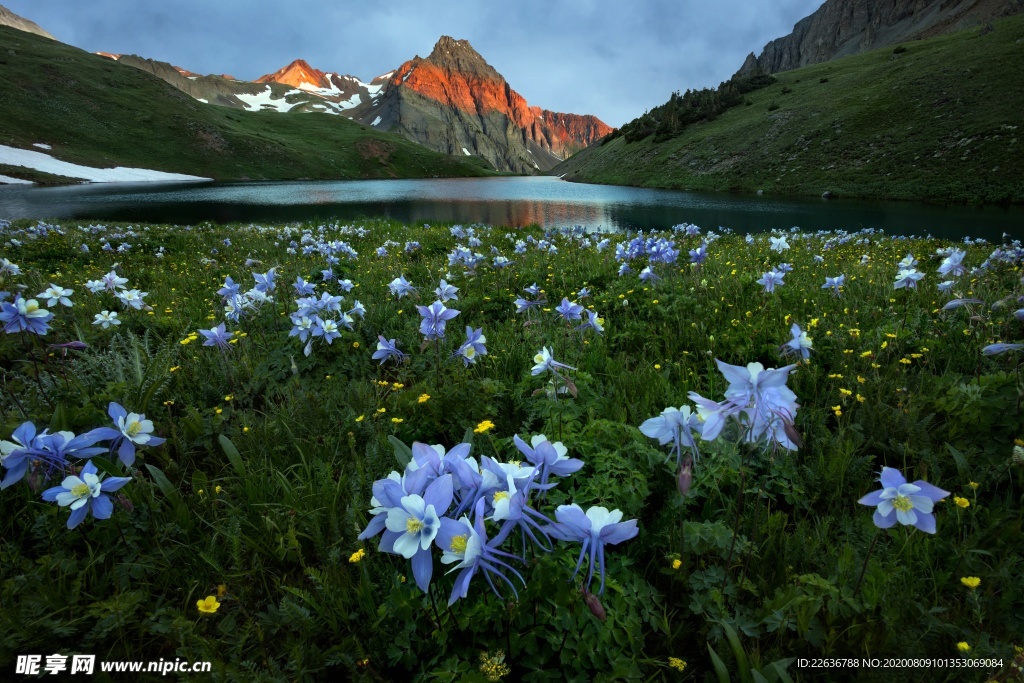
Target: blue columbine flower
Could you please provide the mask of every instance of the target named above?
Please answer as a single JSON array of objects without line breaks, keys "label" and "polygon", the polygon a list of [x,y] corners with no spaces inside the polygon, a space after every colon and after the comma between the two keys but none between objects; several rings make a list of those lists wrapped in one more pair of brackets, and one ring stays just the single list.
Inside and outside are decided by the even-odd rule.
[{"label": "blue columbine flower", "polygon": [[560,441],[551,443],[545,435],[534,435],[529,446],[516,434],[513,440],[515,445],[526,458],[531,463],[539,470],[537,488],[544,490],[548,488],[548,480],[551,475],[564,477],[574,473],[581,469],[584,464],[581,460],[567,457],[567,449]]},{"label": "blue columbine flower", "polygon": [[440,529],[440,520],[447,512],[453,497],[452,475],[445,475],[433,481],[426,489],[423,496],[412,494],[401,497],[399,506],[389,509],[385,524],[385,530],[379,545],[381,551],[400,555],[412,561],[412,570],[417,586],[427,593],[432,575],[433,564],[430,547]]},{"label": "blue columbine flower", "polygon": [[482,333],[482,327],[475,330],[470,326],[466,326],[466,341],[459,348],[454,355],[462,358],[465,366],[475,363],[478,356],[487,355],[486,342],[486,338]]},{"label": "blue columbine flower", "polygon": [[105,480],[97,474],[97,467],[90,461],[83,468],[80,476],[69,476],[64,479],[61,486],[50,488],[43,492],[42,497],[44,501],[57,502],[60,507],[70,507],[71,513],[67,523],[67,528],[72,529],[79,525],[91,510],[94,519],[109,519],[113,510],[113,505],[107,494],[118,490],[130,481],[131,477],[112,477]]},{"label": "blue columbine flower", "polygon": [[621,521],[623,514],[619,509],[611,511],[599,506],[592,507],[585,512],[576,504],[558,506],[555,516],[558,522],[549,530],[551,536],[567,541],[583,543],[573,578],[579,573],[585,556],[589,553],[589,570],[585,585],[588,589],[592,581],[595,568],[599,568],[601,583],[598,595],[602,595],[605,583],[605,571],[604,550],[606,545],[614,545],[635,537],[639,533],[635,520]]},{"label": "blue columbine flower", "polygon": [[540,292],[540,289],[536,282],[530,286],[524,288],[524,291],[534,297],[538,296]]},{"label": "blue columbine flower", "polygon": [[240,286],[234,282],[230,275],[225,277],[225,282],[222,288],[216,291],[223,299],[228,300],[237,297],[240,292]]},{"label": "blue columbine flower", "polygon": [[429,306],[417,306],[417,310],[423,318],[420,325],[420,331],[428,341],[444,337],[445,333],[446,322],[459,315],[460,311],[446,308],[441,301],[436,301]]},{"label": "blue columbine flower", "polygon": [[689,392],[689,398],[696,403],[698,413],[703,420],[702,439],[710,441],[718,437],[724,427],[727,418],[743,416],[744,428],[744,442],[756,443],[766,436],[770,441],[790,450],[797,450],[798,446],[794,424],[795,416],[799,406],[796,402],[796,396],[786,385],[788,374],[797,366],[791,365],[777,369],[765,369],[761,363],[750,363],[746,367],[730,365],[716,359],[717,366],[729,383],[725,396],[725,401],[718,403],[705,398],[694,392]]},{"label": "blue columbine flower", "polygon": [[669,407],[662,411],[660,416],[648,419],[639,426],[640,432],[649,437],[658,439],[660,445],[673,444],[670,454],[676,456],[677,462],[681,461],[683,447],[690,449],[699,460],[699,451],[693,433],[701,434],[701,421],[697,413],[693,412],[688,404],[679,408]]},{"label": "blue columbine flower", "polygon": [[265,274],[252,273],[255,281],[255,288],[258,290],[268,294],[274,291],[276,287],[275,281],[276,267],[269,269]]},{"label": "blue columbine flower", "polygon": [[496,576],[505,582],[512,589],[514,596],[519,597],[514,585],[503,573],[500,568],[508,569],[525,585],[525,581],[519,573],[501,558],[516,559],[511,555],[495,548],[501,542],[487,540],[483,510],[485,502],[482,498],[475,506],[475,524],[471,523],[467,515],[457,521],[447,518],[440,519],[440,529],[433,542],[444,552],[440,561],[444,564],[458,563],[449,571],[462,570],[456,578],[448,604],[451,605],[459,599],[467,596],[469,584],[478,570],[482,570],[488,583],[496,595],[501,596],[494,583],[492,577]]},{"label": "blue columbine flower", "polygon": [[565,321],[580,320],[581,318],[581,314],[583,310],[583,306],[570,301],[566,298],[563,298],[561,304],[554,309]]},{"label": "blue columbine flower", "polygon": [[223,349],[229,349],[229,342],[235,334],[226,330],[224,323],[220,323],[217,327],[206,330],[199,329],[199,333],[204,336],[203,346],[216,346]]},{"label": "blue columbine flower", "polygon": [[905,269],[899,271],[895,278],[894,289],[905,288],[917,290],[917,284],[925,275],[913,268]]},{"label": "blue columbine flower", "polygon": [[765,293],[773,293],[776,286],[780,286],[784,285],[784,274],[774,270],[764,273],[760,279],[755,282],[763,286]]},{"label": "blue columbine flower", "polygon": [[297,296],[313,295],[315,292],[315,288],[313,284],[305,281],[301,276],[297,276],[296,280],[293,286]]},{"label": "blue columbine flower", "polygon": [[791,333],[792,339],[782,346],[783,353],[787,354],[797,354],[801,355],[803,359],[809,358],[812,347],[812,340],[808,337],[806,332],[801,330],[798,324],[793,323],[791,327]]},{"label": "blue columbine flower", "polygon": [[963,260],[966,256],[966,252],[959,250],[953,250],[943,261],[938,269],[938,273],[944,276],[951,275],[956,278],[967,273],[967,268],[962,264]]},{"label": "blue columbine flower", "polygon": [[387,340],[384,336],[379,335],[376,350],[372,356],[372,359],[379,360],[381,365],[390,358],[394,358],[396,362],[401,362],[406,358],[406,354],[398,350],[395,339]]},{"label": "blue columbine flower", "polygon": [[920,479],[909,485],[900,471],[889,467],[883,467],[880,478],[883,489],[864,496],[857,502],[869,506],[877,506],[873,518],[875,525],[884,529],[892,527],[897,521],[904,525],[912,525],[924,532],[932,534],[936,533],[936,521],[932,513],[934,503],[950,495],[950,492],[938,488]]},{"label": "blue columbine flower", "polygon": [[441,302],[446,302],[450,300],[458,300],[457,292],[459,291],[459,288],[453,286],[442,279],[438,288],[434,290]]},{"label": "blue columbine flower", "polygon": [[602,324],[602,320],[595,311],[587,310],[584,312],[587,314],[588,320],[579,325],[575,329],[580,331],[593,330],[599,335],[603,333],[604,329]]},{"label": "blue columbine flower", "polygon": [[338,328],[338,323],[333,320],[324,320],[317,318],[312,331],[312,336],[317,337],[322,337],[329,345],[332,344],[333,340],[339,338],[341,334]]},{"label": "blue columbine flower", "polygon": [[1024,350],[1024,344],[1016,343],[996,343],[985,346],[982,350],[982,353],[987,356],[998,355],[1010,351],[1015,351]]},{"label": "blue columbine flower", "polygon": [[835,296],[839,297],[840,289],[844,284],[845,280],[845,274],[841,274],[836,277],[826,277],[825,283],[820,287],[823,289],[832,289]]},{"label": "blue columbine flower", "polygon": [[53,319],[53,315],[48,310],[41,308],[35,299],[26,300],[19,293],[12,303],[6,302],[0,302],[0,323],[4,323],[4,331],[9,334],[25,331],[44,337],[50,329],[48,323]]},{"label": "blue columbine flower", "polygon": [[[126,467],[132,466],[135,460],[137,446],[158,446],[164,443],[165,439],[153,435],[154,426],[152,421],[145,418],[145,414],[130,413],[122,406],[115,402],[110,402],[108,406],[108,413],[117,428],[99,428],[89,433],[96,436],[101,440],[108,440],[112,441],[109,452],[117,452],[119,458]],[[77,457],[90,457],[80,455]]]},{"label": "blue columbine flower", "polygon": [[559,377],[558,369],[563,369],[576,370],[576,368],[554,360],[548,347],[543,347],[534,357],[535,364],[530,373],[535,376],[541,374],[546,371],[550,371],[555,375]]},{"label": "blue columbine flower", "polygon": [[707,259],[707,244],[703,241],[697,248],[689,251],[691,263],[698,265],[702,264]]},{"label": "blue columbine flower", "polygon": [[405,279],[404,275],[400,275],[399,277],[394,279],[388,286],[391,292],[399,298],[416,291],[416,287],[412,286],[411,282]]},{"label": "blue columbine flower", "polygon": [[293,314],[290,318],[293,325],[288,337],[299,336],[301,342],[305,343],[312,332],[315,322],[320,319],[316,316],[310,317],[308,316]]}]

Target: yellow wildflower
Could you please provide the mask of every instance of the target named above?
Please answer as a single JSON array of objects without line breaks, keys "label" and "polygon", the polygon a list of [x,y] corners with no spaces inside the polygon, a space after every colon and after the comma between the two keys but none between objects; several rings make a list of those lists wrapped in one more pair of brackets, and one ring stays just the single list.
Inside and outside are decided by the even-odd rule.
[{"label": "yellow wildflower", "polygon": [[966,508],[970,506],[970,502],[966,498],[955,496],[954,498],[954,502],[957,506],[962,508]]},{"label": "yellow wildflower", "polygon": [[961,583],[965,586],[972,590],[976,589],[980,584],[980,578],[976,577],[961,577]]},{"label": "yellow wildflower", "polygon": [[356,563],[360,562],[364,558],[366,554],[364,549],[360,548],[349,557],[349,563]]},{"label": "yellow wildflower", "polygon": [[197,608],[200,613],[209,614],[215,613],[222,604],[217,600],[216,596],[210,595],[203,599],[197,601]]},{"label": "yellow wildflower", "polygon": [[679,658],[673,657],[669,657],[668,662],[669,666],[675,669],[680,672],[683,672],[687,666],[687,663],[683,660]]},{"label": "yellow wildflower", "polygon": [[430,400],[431,396],[425,393],[420,395],[418,399],[418,403],[422,404]]},{"label": "yellow wildflower", "polygon": [[403,418],[394,417],[390,420],[395,424],[399,424],[405,421],[404,420]]},{"label": "yellow wildflower", "polygon": [[673,570],[677,570],[681,567],[682,563],[680,559],[674,559],[672,563],[672,568]]},{"label": "yellow wildflower", "polygon": [[489,431],[495,427],[494,423],[489,420],[485,420],[480,422],[474,430],[474,433],[481,434],[485,433]]},{"label": "yellow wildflower", "polygon": [[962,653],[967,653],[972,647],[966,642],[962,641],[957,643],[957,649]]},{"label": "yellow wildflower", "polygon": [[365,415],[360,414],[357,418],[355,418],[356,423],[361,422],[365,419]]},{"label": "yellow wildflower", "polygon": [[842,414],[841,406],[840,405],[836,405],[831,407],[836,417],[840,417]]}]

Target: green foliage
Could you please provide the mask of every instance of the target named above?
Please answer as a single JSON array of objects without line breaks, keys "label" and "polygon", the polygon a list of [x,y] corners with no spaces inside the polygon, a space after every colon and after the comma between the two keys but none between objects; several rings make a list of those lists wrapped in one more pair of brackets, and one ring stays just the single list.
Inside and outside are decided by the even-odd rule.
[{"label": "green foliage", "polygon": [[[318,226],[134,226],[136,247],[126,255],[100,251],[97,242],[128,229],[114,224],[95,236],[69,226],[34,239],[21,221],[10,232],[24,244],[1,254],[22,265],[25,292],[40,292],[52,281],[76,289],[74,308],[55,310],[54,329],[42,340],[0,334],[0,439],[24,422],[77,433],[108,424],[110,400],[147,415],[167,444],[142,450],[130,471],[111,456],[93,458],[101,471],[134,479],[117,496],[113,518],[66,530],[67,510],[40,500],[38,480],[0,492],[0,671],[12,666],[11,653],[96,652],[108,660],[212,660],[215,681],[482,681],[507,667],[505,681],[811,680],[792,657],[960,657],[955,644],[967,641],[974,656],[1003,658],[1007,666],[976,673],[1006,681],[1020,636],[1023,467],[1014,461],[1014,440],[1024,436],[1019,359],[978,353],[990,341],[1018,341],[1022,327],[1009,310],[987,306],[944,311],[930,286],[943,240],[896,240],[868,233],[824,246],[830,235],[800,235],[784,256],[770,251],[766,240],[722,235],[701,267],[658,267],[663,280],[652,286],[617,276],[616,260],[563,235],[548,235],[559,254],[528,250],[509,269],[457,276],[459,315],[442,344],[422,348],[414,299],[392,300],[385,285],[401,273],[429,293],[455,241],[446,229],[381,222],[365,222],[366,234],[325,227],[325,236],[348,240],[363,257],[334,265],[336,274],[353,279],[368,313],[330,346],[319,344],[308,358],[289,330],[287,293],[231,327],[239,340],[222,353],[191,336],[221,320],[215,292],[229,273],[238,283],[275,264],[282,290],[298,275],[317,283],[324,256],[286,253],[286,244]],[[438,562],[430,595],[416,589],[406,561],[357,538],[368,522],[372,483],[408,462],[411,443],[472,444],[472,457],[522,458],[511,440],[537,434],[562,442],[585,467],[546,493],[546,514],[569,502],[617,509],[638,522],[639,537],[608,549],[603,623],[590,609],[574,571],[580,547],[561,541],[518,566],[527,582],[496,597],[481,577],[449,608],[453,579]],[[726,386],[713,361],[781,366],[778,350],[795,321],[813,338],[813,355],[789,376],[801,406],[795,424],[805,444],[796,452],[744,447],[734,426],[701,448],[688,495],[679,496],[676,459],[637,428],[644,420],[689,402],[689,391],[718,400]],[[936,506],[938,534],[876,529],[859,498],[877,488],[877,471],[887,465],[953,492]],[[533,281],[552,303],[588,285],[605,335],[581,334],[546,310],[516,318],[511,301]],[[109,271],[116,260],[131,282],[145,285],[153,311],[123,312],[121,329],[104,331],[90,323],[97,311],[118,306],[107,293],[91,296],[82,284]],[[1019,266],[992,260],[992,268],[960,279],[970,295],[990,303],[1020,293]],[[575,396],[530,371],[542,345],[568,365]],[[489,354],[468,368],[450,356],[462,339],[462,323],[484,328]],[[909,250],[928,274],[919,291],[894,293],[891,276]],[[785,287],[767,297],[754,282],[767,264],[790,261]],[[397,340],[412,361],[380,365],[371,359],[378,333]],[[408,241],[413,233],[423,246],[419,253],[368,257],[384,241]],[[478,228],[482,250],[509,250],[503,229]],[[820,289],[824,276],[848,275],[840,297]],[[993,245],[965,246],[971,267],[988,257]],[[199,614],[196,601],[220,593],[216,614]],[[90,346],[64,354],[46,345],[75,339]],[[675,234],[676,249],[694,248],[706,237]],[[959,582],[967,575],[982,579],[974,591]]]}]

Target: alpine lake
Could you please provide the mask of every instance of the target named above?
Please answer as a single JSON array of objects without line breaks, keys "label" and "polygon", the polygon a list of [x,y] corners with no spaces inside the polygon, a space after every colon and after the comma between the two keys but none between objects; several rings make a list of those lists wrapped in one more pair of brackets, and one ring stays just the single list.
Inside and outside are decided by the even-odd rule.
[{"label": "alpine lake", "polygon": [[0,185],[0,219],[154,222],[185,225],[209,221],[217,223],[347,222],[359,219],[385,218],[410,223],[451,223],[520,226],[538,224],[546,228],[582,227],[590,231],[657,230],[688,222],[709,230],[724,227],[739,232],[759,232],[797,227],[804,231],[878,229],[894,235],[931,236],[955,240],[967,237],[999,241],[1004,233],[1024,239],[1024,207],[980,207],[888,201],[779,197],[681,191],[573,183],[544,176],[463,179],[235,182],[194,181],[190,182],[104,183],[38,187]]}]

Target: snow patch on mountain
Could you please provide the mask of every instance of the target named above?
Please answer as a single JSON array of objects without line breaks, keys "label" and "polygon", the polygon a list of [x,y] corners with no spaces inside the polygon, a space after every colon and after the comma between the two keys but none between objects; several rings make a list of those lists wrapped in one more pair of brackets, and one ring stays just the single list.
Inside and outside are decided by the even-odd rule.
[{"label": "snow patch on mountain", "polygon": [[194,180],[211,180],[207,178],[181,174],[170,173],[147,169],[125,167],[107,168],[96,168],[74,164],[56,159],[49,155],[40,152],[0,145],[0,164],[24,167],[56,175],[72,178],[80,178],[93,182],[126,182],[149,181]]},{"label": "snow patch on mountain", "polygon": [[[280,112],[286,112],[290,110],[293,105],[288,103],[283,97],[278,99],[272,97],[272,87],[268,86],[265,90],[254,95],[241,93],[234,95],[244,104],[251,109],[257,110],[270,109]],[[302,93],[298,90],[293,90],[285,94]]]}]

